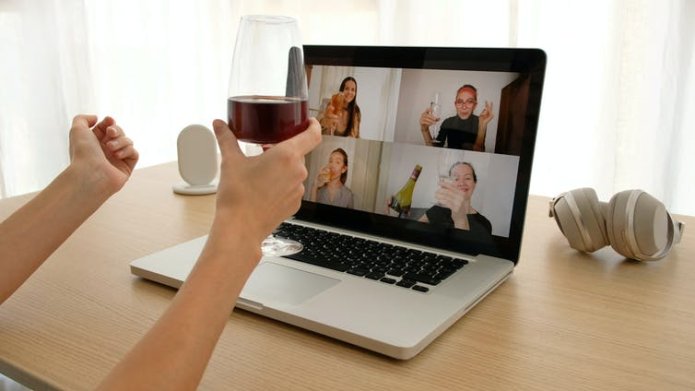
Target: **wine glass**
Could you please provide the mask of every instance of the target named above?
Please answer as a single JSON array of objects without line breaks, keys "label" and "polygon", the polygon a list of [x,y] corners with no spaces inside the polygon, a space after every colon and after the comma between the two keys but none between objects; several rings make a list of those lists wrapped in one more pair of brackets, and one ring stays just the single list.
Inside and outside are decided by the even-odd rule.
[{"label": "wine glass", "polygon": [[[309,122],[307,106],[308,91],[304,67],[302,44],[296,19],[284,16],[250,15],[241,17],[236,39],[231,68],[227,104],[229,125],[237,139],[245,142],[259,144],[265,148],[296,135],[308,127]],[[278,256],[294,254],[302,250],[303,246],[298,242],[275,237],[271,235],[262,244],[262,254]]]},{"label": "wine glass", "polygon": [[441,144],[441,142],[435,139],[438,133],[441,125],[440,118],[441,111],[441,107],[439,103],[439,96],[440,96],[439,92],[434,92],[430,104],[430,114],[436,118],[436,122],[429,126],[429,131],[435,145]]},{"label": "wine glass", "polygon": [[[451,169],[453,165],[459,161],[459,156],[456,152],[446,149],[444,149],[439,152],[437,159],[437,163],[438,179],[437,185],[438,189],[443,183],[453,183],[451,176]],[[435,200],[435,205],[443,206],[443,205]]]}]

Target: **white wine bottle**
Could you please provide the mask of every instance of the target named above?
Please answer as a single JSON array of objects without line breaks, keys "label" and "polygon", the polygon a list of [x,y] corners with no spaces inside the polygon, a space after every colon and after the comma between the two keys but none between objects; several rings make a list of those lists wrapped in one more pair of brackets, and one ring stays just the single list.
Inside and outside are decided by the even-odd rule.
[{"label": "white wine bottle", "polygon": [[412,197],[416,182],[421,172],[422,168],[418,163],[415,167],[405,185],[395,194],[390,198],[390,208],[397,212],[399,218],[407,216],[411,208]]}]

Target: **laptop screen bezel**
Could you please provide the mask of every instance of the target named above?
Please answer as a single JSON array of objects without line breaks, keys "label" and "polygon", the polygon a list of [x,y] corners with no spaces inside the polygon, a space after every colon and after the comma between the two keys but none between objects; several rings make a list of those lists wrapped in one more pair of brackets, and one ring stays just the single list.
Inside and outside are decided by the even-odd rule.
[{"label": "laptop screen bezel", "polygon": [[304,61],[307,66],[340,66],[478,71],[523,73],[529,75],[530,84],[524,131],[514,195],[509,237],[494,236],[490,243],[481,243],[470,239],[458,230],[438,231],[423,223],[399,219],[380,214],[338,207],[304,200],[294,218],[319,224],[332,226],[362,233],[470,255],[484,254],[509,260],[517,264],[519,257],[526,211],[535,143],[538,125],[546,64],[546,55],[541,49],[498,48],[401,47],[304,45]]}]

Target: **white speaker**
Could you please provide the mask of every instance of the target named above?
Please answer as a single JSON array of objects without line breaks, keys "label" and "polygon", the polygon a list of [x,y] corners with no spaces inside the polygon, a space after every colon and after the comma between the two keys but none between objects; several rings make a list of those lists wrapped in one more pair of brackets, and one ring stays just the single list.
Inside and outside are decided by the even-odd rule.
[{"label": "white speaker", "polygon": [[185,195],[203,195],[215,193],[217,190],[217,184],[215,180],[218,168],[217,151],[217,146],[216,139],[212,130],[204,126],[195,124],[185,127],[180,133],[177,140],[178,165],[180,174],[185,182],[173,185],[173,192]]}]

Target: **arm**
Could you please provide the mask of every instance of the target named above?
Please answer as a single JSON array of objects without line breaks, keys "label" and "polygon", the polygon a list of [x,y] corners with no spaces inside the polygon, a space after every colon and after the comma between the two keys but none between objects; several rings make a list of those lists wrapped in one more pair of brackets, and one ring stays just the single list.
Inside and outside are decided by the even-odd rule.
[{"label": "arm", "polygon": [[329,179],[329,170],[328,166],[324,166],[319,172],[313,182],[310,193],[310,201],[316,202],[318,195],[318,190],[327,184]]},{"label": "arm", "polygon": [[70,165],[50,184],[30,201],[0,224],[0,303],[4,302],[98,207],[123,186],[129,177],[138,159],[138,154],[132,144],[112,118],[107,117],[97,124],[97,116],[79,115],[74,118],[70,132]]},{"label": "arm", "polygon": [[350,189],[346,187],[345,187],[348,191],[349,197],[347,205],[347,208],[354,209],[354,195]]},{"label": "arm", "polygon": [[321,127],[322,134],[333,135],[337,129],[339,118],[337,114],[340,110],[340,108],[335,106],[334,103],[335,99],[333,98],[337,95],[333,95],[330,100],[323,112],[319,114],[317,118]]},{"label": "arm", "polygon": [[317,198],[318,188],[317,181],[315,180],[312,185],[310,193],[310,201],[315,202],[316,202]]},{"label": "arm", "polygon": [[433,146],[433,140],[429,131],[429,126],[434,124],[440,119],[432,115],[431,108],[427,108],[421,115],[419,123],[420,125],[420,129],[426,146]]},{"label": "arm", "polygon": [[318,190],[321,186],[319,184],[319,180],[317,176],[317,179],[313,182],[310,193],[310,201],[315,202],[316,202],[318,195]]},{"label": "arm", "polygon": [[[260,243],[281,221],[298,210],[304,191],[303,182],[307,175],[303,157],[320,142],[320,126],[313,118],[310,127],[299,135],[274,146],[260,155],[248,158],[243,155],[232,133],[223,121],[216,120],[213,124],[222,155],[221,172],[214,219],[207,242],[193,269],[167,310],[151,329],[102,382],[99,389],[196,389],[217,341],[244,284],[261,257]],[[273,184],[273,192],[267,191],[269,182]]]},{"label": "arm", "polygon": [[492,103],[487,101],[485,103],[485,107],[479,116],[478,133],[474,145],[473,150],[483,152],[485,151],[485,140],[487,128],[488,123],[493,119],[492,108]]},{"label": "arm", "polygon": [[471,201],[467,196],[454,185],[450,183],[441,183],[439,188],[435,193],[436,200],[443,206],[451,210],[451,215],[455,228],[466,230],[470,229],[468,214],[473,212]]},{"label": "arm", "polygon": [[355,106],[355,111],[353,121],[353,123],[351,131],[350,136],[354,138],[360,138],[360,133],[361,113],[358,106]]},{"label": "arm", "polygon": [[333,135],[337,129],[339,119],[338,115],[332,113],[327,110],[320,118],[319,122],[321,126],[322,134]]}]

